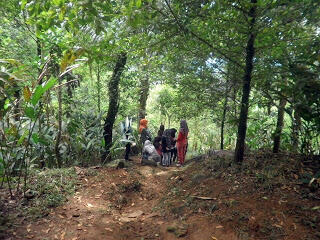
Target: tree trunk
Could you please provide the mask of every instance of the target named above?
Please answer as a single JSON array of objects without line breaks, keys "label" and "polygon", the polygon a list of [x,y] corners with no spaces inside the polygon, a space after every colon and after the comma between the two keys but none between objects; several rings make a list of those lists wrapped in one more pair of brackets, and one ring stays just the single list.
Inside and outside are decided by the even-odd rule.
[{"label": "tree trunk", "polygon": [[112,133],[113,127],[118,110],[119,104],[119,84],[121,75],[124,69],[124,67],[126,63],[127,57],[126,53],[121,53],[118,57],[111,79],[108,85],[109,102],[109,106],[106,118],[105,117],[104,129],[105,151],[102,157],[102,161],[103,163],[106,159],[109,161],[111,160],[110,151],[110,149],[112,145]]},{"label": "tree trunk", "polygon": [[277,124],[276,129],[274,135],[274,142],[273,151],[274,153],[278,153],[279,152],[281,136],[283,127],[284,116],[284,112],[285,106],[287,102],[285,98],[286,97],[281,97],[278,112]]},{"label": "tree trunk", "polygon": [[19,110],[20,91],[19,87],[15,84],[16,91],[15,89],[14,94],[15,99],[14,110],[14,117],[15,121],[19,121],[20,119],[20,108]]},{"label": "tree trunk", "polygon": [[100,66],[98,62],[97,67],[97,87],[98,95],[97,97],[99,98],[97,100],[98,110],[99,115],[101,111],[101,85],[100,70]]},{"label": "tree trunk", "polygon": [[220,148],[222,151],[224,148],[224,130],[226,115],[228,99],[228,86],[226,86],[226,92],[224,101],[223,110],[222,118],[221,123],[221,134],[220,132],[221,137]]},{"label": "tree trunk", "polygon": [[66,77],[67,85],[67,96],[64,97],[65,107],[65,113],[67,118],[70,119],[71,117],[72,108],[73,98],[73,94],[72,89],[73,91],[71,84],[72,79],[73,81],[73,76],[71,72],[70,72],[65,75]]},{"label": "tree trunk", "polygon": [[139,128],[139,124],[141,119],[145,118],[146,114],[146,106],[149,93],[149,84],[150,86],[147,66],[144,66],[143,71],[145,74],[145,76],[141,79],[140,96],[139,103],[139,107],[138,126],[138,130]]},{"label": "tree trunk", "polygon": [[[38,64],[38,73],[40,77],[41,71],[42,56],[42,52],[41,41],[37,36],[36,40],[37,50],[38,59],[39,57]],[[43,83],[42,82],[42,80],[41,80],[39,84]]]},{"label": "tree trunk", "polygon": [[249,13],[250,25],[250,33],[246,49],[246,62],[245,73],[243,79],[243,85],[242,96],[240,116],[239,120],[238,129],[237,140],[235,152],[235,162],[242,163],[244,156],[245,140],[247,127],[247,123],[249,104],[249,98],[250,94],[251,86],[250,87],[251,82],[253,67],[253,61],[255,50],[254,44],[256,35],[255,35],[253,27],[254,27],[256,19],[256,11],[257,5],[256,7],[257,0],[251,0],[251,3],[254,4],[250,9]]},{"label": "tree trunk", "polygon": [[[41,67],[42,61],[42,49],[40,37],[39,39],[37,36],[36,40],[37,50],[37,54],[39,59],[38,60],[38,67],[37,65],[38,73],[38,78],[41,75],[42,71]],[[39,133],[41,133],[42,127],[42,118],[40,115],[39,120]],[[42,112],[43,104],[41,98],[39,102],[40,113]],[[42,85],[43,81],[42,78],[39,82],[39,85]]]},{"label": "tree trunk", "polygon": [[[60,149],[59,147],[61,139],[62,131],[62,91],[61,87],[58,87],[58,124],[58,131],[56,139],[55,148],[55,152],[57,164],[60,169],[62,166],[62,161],[60,153]],[[59,76],[58,80],[59,86],[62,84],[62,80]]]},{"label": "tree trunk", "polygon": [[292,125],[292,145],[293,149],[291,149],[295,152],[298,152],[299,142],[299,132],[301,128],[301,118],[297,110],[295,108],[294,115]]}]

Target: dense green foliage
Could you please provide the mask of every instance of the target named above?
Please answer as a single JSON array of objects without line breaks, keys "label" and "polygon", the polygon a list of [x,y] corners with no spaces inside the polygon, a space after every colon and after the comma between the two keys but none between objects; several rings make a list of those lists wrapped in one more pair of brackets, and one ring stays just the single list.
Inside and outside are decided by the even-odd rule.
[{"label": "dense green foliage", "polygon": [[[5,182],[11,187],[13,179],[19,189],[22,181],[26,187],[30,166],[51,167],[79,164],[85,166],[96,164],[105,150],[105,145],[103,124],[109,109],[110,82],[114,75],[118,56],[125,53],[127,58],[119,84],[119,95],[115,123],[111,125],[112,141],[108,154],[116,158],[121,147],[119,123],[127,116],[134,117],[136,126],[141,113],[149,120],[151,132],[155,135],[160,124],[178,128],[180,119],[187,119],[190,126],[190,154],[202,153],[211,148],[222,148],[235,149],[237,138],[242,138],[250,149],[272,148],[278,138],[280,149],[310,154],[319,154],[320,108],[320,78],[320,7],[318,0],[260,0],[228,1],[128,0],[111,1],[85,0],[8,0],[0,3],[0,147],[0,176],[1,186]],[[282,112],[284,111],[283,122],[279,121]],[[248,105],[243,97],[246,90]],[[243,134],[237,135],[241,129]]]}]

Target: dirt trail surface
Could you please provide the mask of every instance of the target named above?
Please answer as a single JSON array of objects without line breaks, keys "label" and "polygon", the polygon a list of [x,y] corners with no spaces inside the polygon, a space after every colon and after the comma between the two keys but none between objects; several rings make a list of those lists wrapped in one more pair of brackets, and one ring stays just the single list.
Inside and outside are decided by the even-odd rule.
[{"label": "dirt trail surface", "polygon": [[118,169],[107,167],[94,169],[93,174],[88,174],[88,169],[76,168],[80,180],[78,190],[65,205],[52,209],[48,216],[33,222],[27,221],[23,227],[19,227],[15,232],[15,237],[9,239],[70,240],[109,240],[113,239],[120,240],[129,239],[138,240],[157,239],[172,240],[176,239],[201,240],[243,240],[274,239],[291,240],[296,239],[311,240],[320,239],[320,190],[312,191],[305,185],[301,185],[301,177],[309,168],[301,168],[300,162],[290,155],[274,155],[267,153],[256,153],[250,156],[241,167],[232,165],[232,153],[227,151],[218,151],[209,156],[198,157],[193,159],[184,167],[159,167],[141,166],[137,157],[130,163],[128,168]]},{"label": "dirt trail surface", "polygon": [[183,169],[172,166],[168,168],[160,167],[141,166],[135,157],[133,166],[127,169],[101,168],[97,169],[97,176],[88,176],[78,168],[78,173],[81,179],[81,184],[79,190],[69,200],[65,205],[52,210],[48,217],[39,220],[19,228],[14,239],[62,239],[82,240],[115,239],[119,240],[126,239],[169,239],[201,239],[237,239],[233,233],[220,228],[219,224],[212,222],[207,218],[202,216],[188,218],[182,221],[164,213],[163,209],[159,208],[160,200],[167,192],[167,187],[168,180],[173,173],[177,173]]}]

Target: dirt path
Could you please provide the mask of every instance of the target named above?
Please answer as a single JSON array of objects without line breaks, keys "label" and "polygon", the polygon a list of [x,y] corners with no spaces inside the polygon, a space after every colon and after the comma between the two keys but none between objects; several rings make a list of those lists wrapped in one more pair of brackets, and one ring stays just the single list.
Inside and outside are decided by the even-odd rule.
[{"label": "dirt path", "polygon": [[[126,239],[169,239],[191,239],[223,239],[227,240],[237,239],[233,233],[227,232],[220,228],[219,224],[211,222],[205,217],[198,216],[184,219],[174,217],[169,214],[165,213],[161,207],[161,201],[168,188],[168,181],[175,172],[179,171],[183,171],[183,168],[172,167],[166,168],[159,167],[141,166],[137,158],[134,159],[133,166],[127,169],[121,169],[105,168],[97,169],[95,176],[86,176],[86,173],[79,170],[79,175],[81,179],[81,183],[78,190],[74,196],[63,206],[53,209],[47,217],[31,223],[19,228],[16,234],[16,239],[37,239],[84,240],[115,239],[119,240]],[[173,232],[167,232],[169,228]]]}]

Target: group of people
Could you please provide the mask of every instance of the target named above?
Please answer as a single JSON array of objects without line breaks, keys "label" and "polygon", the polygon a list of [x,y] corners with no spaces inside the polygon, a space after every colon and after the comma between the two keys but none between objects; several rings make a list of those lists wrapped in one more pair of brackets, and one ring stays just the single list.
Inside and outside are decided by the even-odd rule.
[{"label": "group of people", "polygon": [[185,161],[185,156],[187,151],[188,141],[188,135],[189,131],[188,126],[186,120],[180,120],[180,127],[177,138],[176,136],[177,130],[174,128],[169,129],[165,129],[164,125],[161,125],[155,138],[153,138],[148,128],[148,123],[147,119],[141,119],[140,124],[139,131],[141,135],[140,139],[143,147],[142,152],[142,162],[147,161],[153,161],[158,163],[164,166],[169,166],[175,162],[178,156],[178,161],[177,166],[183,165]]}]

